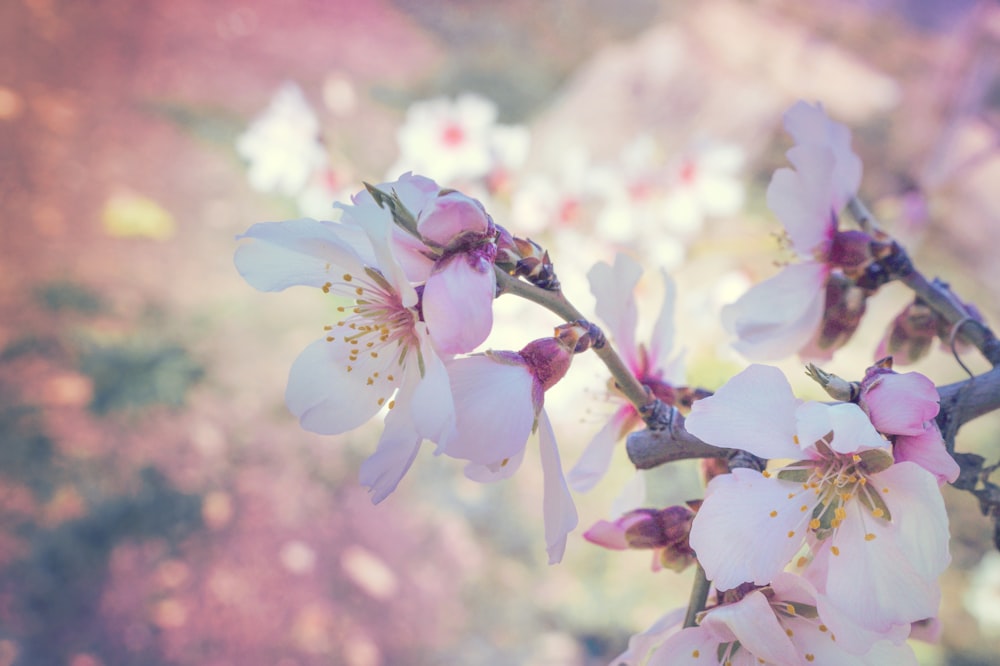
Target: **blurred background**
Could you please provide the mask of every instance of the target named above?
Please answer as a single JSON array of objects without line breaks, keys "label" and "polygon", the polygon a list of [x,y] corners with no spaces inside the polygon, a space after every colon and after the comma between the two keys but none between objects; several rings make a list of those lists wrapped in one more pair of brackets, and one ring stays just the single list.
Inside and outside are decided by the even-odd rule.
[{"label": "blurred background", "polygon": [[[540,504],[540,473],[529,464],[508,482],[486,486],[467,481],[455,461],[422,454],[395,494],[375,508],[357,482],[358,465],[374,449],[379,423],[337,438],[302,432],[282,403],[288,367],[332,315],[329,303],[309,289],[262,295],[243,283],[231,265],[236,236],[256,221],[335,216],[331,202],[411,168],[481,198],[498,223],[549,248],[567,293],[584,312],[593,312],[585,272],[623,250],[643,262],[640,326],[650,330],[661,298],[660,268],[677,280],[675,348],[682,380],[713,390],[743,366],[718,324],[718,310],[788,257],[774,237],[780,226],[765,208],[764,189],[792,142],[781,130],[781,113],[797,100],[821,101],[831,116],[849,126],[866,169],[860,194],[929,276],[941,275],[996,328],[1000,290],[1000,7],[970,0],[737,1],[597,0],[343,0],[270,3],[5,0],[0,15],[0,666],[521,664],[555,666],[605,664],[660,615],[686,602],[691,573],[651,572],[649,553],[601,551],[578,536],[593,522],[614,516],[612,505],[632,471],[621,449],[607,478],[577,500],[581,521],[559,566],[546,566]],[[991,526],[970,496],[945,488],[952,515],[953,567],[943,576],[942,635],[938,644],[913,643],[924,665],[1000,665],[1000,555],[991,551]],[[547,398],[567,469],[613,409],[599,365],[584,356]],[[889,323],[909,298],[893,284],[875,297],[857,338],[825,368],[859,379]],[[500,298],[492,348],[516,348],[550,333],[555,318]],[[697,465],[679,465],[648,475],[651,500],[662,505],[700,496]],[[1000,422],[989,415],[963,429],[958,447],[998,459]],[[965,376],[948,351],[937,349],[913,366],[943,385]],[[793,359],[783,365],[804,397],[818,397]],[[977,372],[988,366],[971,351],[964,359]]]}]

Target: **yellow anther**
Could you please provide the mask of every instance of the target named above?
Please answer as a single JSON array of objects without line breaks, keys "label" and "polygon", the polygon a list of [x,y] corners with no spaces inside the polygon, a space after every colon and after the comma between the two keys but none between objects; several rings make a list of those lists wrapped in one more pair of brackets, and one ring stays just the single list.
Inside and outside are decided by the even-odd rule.
[{"label": "yellow anther", "polygon": [[692,651],[692,657],[695,658],[699,658],[700,654],[699,650],[696,649]]},{"label": "yellow anther", "polygon": [[342,279],[346,282],[350,282],[353,280],[353,276],[349,274],[344,274]]},{"label": "yellow anther", "polygon": [[791,538],[795,536],[795,532],[790,530],[787,534],[787,538]]},{"label": "yellow anther", "polygon": [[861,456],[856,453],[852,455],[852,461],[856,463],[861,461]]},{"label": "yellow anther", "polygon": [[801,442],[800,441],[797,435],[793,435],[793,440],[796,445],[797,445]]},{"label": "yellow anther", "polygon": [[814,530],[819,529],[819,528],[821,524],[820,520],[817,518],[813,518],[809,523],[809,528]]},{"label": "yellow anther", "polygon": [[866,533],[865,537],[864,537],[866,541],[871,541],[875,539],[876,535],[872,533]]},{"label": "yellow anther", "polygon": [[776,510],[772,510],[769,514],[771,518],[777,517],[778,513]]},{"label": "yellow anther", "polygon": [[771,478],[772,474],[769,471],[765,470],[762,472],[762,476],[763,476],[766,478]]},{"label": "yellow anther", "polygon": [[383,397],[378,399],[377,403],[380,407],[384,404],[385,400],[385,398]]},{"label": "yellow anther", "polygon": [[818,629],[820,632],[824,632],[828,631],[828,627],[824,624],[820,624],[818,627]]},{"label": "yellow anther", "polygon": [[333,283],[327,282],[322,286],[322,291],[325,293],[329,293]]},{"label": "yellow anther", "polygon": [[785,632],[788,637],[792,637],[793,635],[793,631],[790,629],[786,628],[785,631]]},{"label": "yellow anther", "polygon": [[332,330],[333,327],[330,325],[325,325],[323,328],[323,330],[327,331]]},{"label": "yellow anther", "polygon": [[395,405],[395,401],[393,400],[391,400],[388,404],[388,409],[392,409]]},{"label": "yellow anther", "polygon": [[331,342],[335,340],[335,337],[331,336],[327,336],[326,339],[327,342]]},{"label": "yellow anther", "polygon": [[814,655],[810,653],[805,653],[805,657],[808,662],[811,662],[815,660],[815,656]]},{"label": "yellow anther", "polygon": [[803,504],[800,508],[800,512],[804,512],[808,510],[808,505]]},{"label": "yellow anther", "polygon": [[359,287],[356,287],[355,291],[356,295],[360,296],[363,295],[364,291],[363,288]]},{"label": "yellow anther", "polygon": [[884,511],[880,508],[875,508],[872,512],[873,517],[880,518],[884,516]]},{"label": "yellow anther", "polygon": [[831,553],[835,556],[839,556],[840,552],[838,547],[834,546],[831,546]]},{"label": "yellow anther", "polygon": [[785,609],[786,612],[791,615],[796,615],[796,612],[794,606],[790,604],[786,604]]}]

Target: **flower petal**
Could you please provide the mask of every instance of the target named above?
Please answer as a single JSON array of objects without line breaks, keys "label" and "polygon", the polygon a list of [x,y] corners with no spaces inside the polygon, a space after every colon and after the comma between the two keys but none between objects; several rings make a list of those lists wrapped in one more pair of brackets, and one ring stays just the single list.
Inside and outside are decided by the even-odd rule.
[{"label": "flower petal", "polygon": [[287,406],[306,430],[322,434],[338,434],[354,429],[375,415],[397,386],[382,381],[371,383],[367,381],[375,370],[383,377],[389,374],[384,371],[385,360],[380,361],[381,366],[363,365],[360,361],[349,367],[348,361],[350,348],[339,339],[333,343],[322,340],[312,343],[295,360],[290,371],[285,396]]},{"label": "flower petal", "polygon": [[712,396],[695,402],[685,423],[687,431],[713,446],[741,449],[764,458],[799,458],[801,452],[795,441],[795,413],[799,402],[792,393],[791,387],[781,371],[774,367],[759,365],[752,365],[732,378]]},{"label": "flower petal", "polygon": [[425,238],[445,246],[463,233],[474,233],[485,234],[489,228],[489,217],[480,202],[456,191],[449,191],[430,200],[420,213],[418,220],[418,228],[421,235]]},{"label": "flower petal", "polygon": [[492,265],[466,255],[456,255],[439,264],[427,282],[423,295],[423,315],[435,344],[442,352],[454,354],[470,352],[483,342],[490,333],[493,323],[493,302],[496,292],[496,276]]},{"label": "flower petal", "polygon": [[784,114],[784,128],[793,136],[797,144],[802,145],[814,144],[827,146],[832,152],[835,162],[833,182],[834,207],[838,210],[851,197],[855,195],[860,185],[862,173],[862,164],[860,159],[851,149],[851,133],[847,127],[829,119],[820,104],[812,105],[799,101]]},{"label": "flower petal", "polygon": [[571,487],[578,492],[586,492],[593,488],[604,476],[610,466],[613,453],[621,434],[621,429],[629,414],[629,407],[620,408],[598,433],[593,437],[576,463],[568,474],[568,480]]},{"label": "flower petal", "polygon": [[[404,376],[404,381],[414,373],[417,375],[408,381],[416,381],[409,407],[416,430],[427,439],[440,444],[453,434],[456,419],[454,401],[451,391],[450,380],[444,363],[433,348],[426,332],[418,330],[419,351],[422,361],[423,376],[420,375],[420,365],[413,361],[407,363]],[[397,398],[397,403],[403,402]]]},{"label": "flower petal", "polygon": [[391,410],[386,417],[384,429],[375,452],[361,464],[359,475],[360,484],[369,489],[373,503],[378,504],[394,491],[400,481],[412,464],[418,452],[423,438],[416,430],[404,410]]},{"label": "flower petal", "polygon": [[538,421],[538,434],[541,463],[543,474],[543,513],[549,565],[561,562],[565,550],[568,533],[578,525],[578,517],[575,505],[564,477],[554,432],[546,412],[542,408]]},{"label": "flower petal", "polygon": [[[913,462],[898,462],[875,476],[872,481],[880,486],[887,505],[891,512],[893,525],[898,529],[898,537],[907,561],[912,564],[919,574],[930,580],[935,580],[950,564],[949,541],[949,519],[940,490],[933,475]],[[913,619],[918,620],[937,614],[932,612]]]},{"label": "flower petal", "polygon": [[775,360],[789,356],[807,345],[819,327],[822,320],[824,304],[824,286],[830,269],[823,263],[809,261],[784,267],[778,274],[754,286],[735,302],[723,308],[721,314],[723,326],[739,339],[732,346],[747,358],[758,360]]},{"label": "flower petal", "polygon": [[745,649],[760,660],[776,664],[794,664],[799,662],[798,655],[789,637],[781,626],[766,597],[759,591],[754,591],[736,603],[721,606],[708,613],[702,621],[701,626],[711,630],[723,625],[730,631]]},{"label": "flower petal", "polygon": [[954,482],[958,477],[961,470],[954,458],[947,451],[942,436],[935,422],[931,421],[925,424],[925,429],[922,434],[914,436],[897,436],[893,446],[893,454],[897,463],[907,461],[914,462],[935,476],[939,483]]},{"label": "flower petal", "polygon": [[637,370],[635,335],[638,315],[634,295],[634,290],[642,273],[640,265],[624,253],[617,253],[613,267],[602,261],[594,265],[587,273],[591,291],[595,298],[595,312],[606,326],[611,338],[617,345],[631,369]]},{"label": "flower petal", "polygon": [[659,314],[655,322],[650,343],[650,358],[652,367],[662,370],[667,363],[667,357],[672,353],[674,342],[674,315],[676,295],[676,284],[666,271],[661,271],[664,288],[664,294]]},{"label": "flower petal", "polygon": [[[254,241],[238,246],[234,259],[238,271],[250,285],[261,291],[280,291],[290,286],[301,285],[320,287],[330,281],[332,275],[338,280],[343,272],[363,274],[364,263],[357,250],[364,247],[365,239],[345,226],[308,219],[299,219],[280,222],[259,223],[252,226],[237,239],[249,238]],[[351,242],[357,243],[357,247],[352,247]]]},{"label": "flower petal", "polygon": [[494,483],[512,477],[521,466],[525,453],[525,449],[523,449],[515,455],[501,462],[489,465],[485,465],[476,463],[469,463],[465,466],[464,471],[465,476],[469,479],[481,483]]},{"label": "flower petal", "polygon": [[828,446],[836,453],[849,454],[875,448],[889,449],[890,445],[875,429],[865,413],[854,403],[843,403],[829,404],[814,402],[801,404],[796,411],[796,431],[802,450],[808,452],[815,452],[815,443],[832,432],[834,437]]},{"label": "flower petal", "polygon": [[[717,649],[721,641],[714,631],[700,626],[684,628],[668,637],[656,650],[648,661],[646,666],[705,666],[712,663],[715,658]],[[642,664],[640,660],[635,664]]]},{"label": "flower petal", "polygon": [[921,435],[924,431],[924,423],[936,417],[940,409],[939,402],[940,398],[934,383],[921,373],[911,372],[903,374],[889,373],[879,375],[862,393],[862,400],[870,416],[872,422],[879,431],[887,434],[910,435]]},{"label": "flower petal", "polygon": [[626,651],[615,658],[611,663],[617,666],[638,666],[646,663],[649,653],[666,639],[671,633],[678,631],[686,613],[686,608],[678,608],[667,613],[659,618],[647,629],[630,637]]},{"label": "flower petal", "polygon": [[440,445],[446,455],[485,465],[497,464],[522,452],[535,422],[535,410],[532,398],[534,378],[526,365],[499,363],[486,356],[472,356],[453,360],[446,364],[456,411],[456,429],[453,435]]},{"label": "flower petal", "polygon": [[731,589],[746,581],[765,586],[789,562],[801,546],[815,500],[810,492],[801,497],[793,494],[798,485],[767,478],[755,470],[737,468],[732,473],[715,477],[708,485],[705,499],[694,519],[690,534],[690,543],[710,580],[721,590]]},{"label": "flower petal", "polygon": [[813,258],[817,252],[825,252],[836,226],[836,218],[832,215],[840,210],[833,208],[832,180],[835,163],[832,152],[823,146],[795,146],[786,153],[797,169],[779,168],[773,175],[767,191],[767,205],[784,226],[795,250],[804,258]]}]

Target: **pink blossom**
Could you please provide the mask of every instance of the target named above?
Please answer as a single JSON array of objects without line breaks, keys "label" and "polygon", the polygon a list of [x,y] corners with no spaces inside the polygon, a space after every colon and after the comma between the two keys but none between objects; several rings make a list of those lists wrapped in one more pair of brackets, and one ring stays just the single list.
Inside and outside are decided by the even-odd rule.
[{"label": "pink blossom", "polygon": [[455,397],[456,423],[451,435],[440,443],[445,455],[469,461],[466,474],[474,480],[488,482],[510,477],[521,464],[529,437],[537,428],[544,484],[543,513],[549,562],[556,563],[562,559],[568,533],[577,525],[577,512],[564,477],[554,433],[543,408],[544,392],[562,378],[569,366],[574,351],[557,338],[546,338],[532,342],[519,352],[497,351],[452,360],[446,365],[452,393]]},{"label": "pink blossom", "polygon": [[455,416],[449,383],[443,362],[432,345],[428,325],[420,319],[418,293],[406,279],[388,244],[390,222],[386,212],[381,220],[367,218],[363,227],[304,219],[253,225],[241,238],[253,240],[238,247],[235,257],[236,268],[251,285],[263,291],[279,291],[294,285],[314,286],[337,300],[342,319],[326,327],[323,337],[306,348],[291,366],[285,401],[305,429],[324,434],[340,434],[360,426],[384,408],[390,409],[385,430],[374,455],[362,466],[362,483],[372,490],[374,502],[382,501],[394,489],[411,464],[423,438],[440,441],[453,429]]},{"label": "pink blossom", "polygon": [[755,364],[734,377],[713,396],[696,402],[685,424],[691,433],[716,446],[741,449],[764,458],[798,461],[763,473],[744,468],[712,479],[691,531],[691,543],[706,573],[719,589],[729,589],[748,581],[765,585],[793,559],[805,540],[829,559],[828,575],[816,584],[839,609],[879,632],[935,614],[940,594],[936,580],[949,562],[947,517],[938,487],[932,475],[912,462],[893,462],[889,442],[881,436],[858,405],[848,403],[830,404],[797,401],[780,370]]},{"label": "pink blossom", "polygon": [[[618,253],[613,267],[602,262],[595,265],[587,274],[596,302],[595,309],[598,316],[606,325],[606,333],[615,343],[629,369],[643,385],[647,386],[653,395],[668,404],[674,404],[676,395],[670,380],[679,373],[677,360],[667,361],[673,346],[673,307],[675,292],[674,284],[666,273],[662,273],[665,289],[661,310],[653,328],[650,345],[636,344],[637,310],[634,291],[642,272],[640,266],[626,255]],[[607,423],[594,437],[568,475],[568,479],[574,490],[581,492],[591,489],[601,480],[609,467],[616,443],[642,422],[637,410],[615,391],[608,397],[620,404]]]},{"label": "pink blossom", "polygon": [[[868,236],[858,231],[838,231],[838,213],[857,190],[861,174],[861,163],[850,149],[850,136],[845,127],[829,120],[821,109],[800,102],[785,113],[785,128],[796,138],[796,145],[786,154],[795,169],[783,168],[775,171],[767,192],[767,204],[784,226],[791,248],[799,262],[787,266],[775,276],[756,285],[734,303],[722,309],[723,326],[737,337],[734,347],[747,357],[757,360],[775,360],[795,351],[803,352],[819,332],[826,313],[837,304],[824,302],[827,281],[833,271],[856,269],[868,259]],[[844,336],[841,331],[828,345],[842,344],[854,329],[850,328]]]}]

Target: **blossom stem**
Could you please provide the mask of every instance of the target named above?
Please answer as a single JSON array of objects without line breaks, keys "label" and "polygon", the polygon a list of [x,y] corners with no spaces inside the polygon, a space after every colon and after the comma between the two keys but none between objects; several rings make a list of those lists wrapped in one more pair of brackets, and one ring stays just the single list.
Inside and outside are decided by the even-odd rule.
[{"label": "blossom stem", "polygon": [[[890,276],[891,279],[898,279],[909,288],[952,327],[955,332],[977,348],[994,367],[1000,366],[1000,341],[986,325],[970,316],[969,311],[944,283],[938,280],[930,281],[914,267],[902,247],[894,243],[894,254],[901,255],[894,258],[892,262],[895,266],[905,267]],[[869,233],[880,233],[878,222],[864,204],[855,196],[848,203],[847,208],[863,230]]]},{"label": "blossom stem", "polygon": [[[542,289],[509,274],[496,266],[497,283],[501,293],[508,293],[519,296],[544,307],[569,322],[573,322],[586,319],[565,297],[561,290],[550,290]],[[620,356],[609,343],[593,350],[607,367],[620,391],[638,410],[653,401],[646,389],[631,372]]]},{"label": "blossom stem", "polygon": [[696,563],[695,577],[683,625],[684,628],[693,627],[697,625],[697,615],[705,609],[710,586],[704,570],[700,563]]}]

